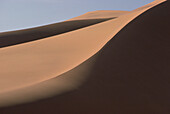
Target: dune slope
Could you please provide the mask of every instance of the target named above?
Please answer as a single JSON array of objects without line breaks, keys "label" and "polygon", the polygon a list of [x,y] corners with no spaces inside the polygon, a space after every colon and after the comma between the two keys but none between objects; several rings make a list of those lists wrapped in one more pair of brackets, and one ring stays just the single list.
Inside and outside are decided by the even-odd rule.
[{"label": "dune slope", "polygon": [[68,20],[81,20],[92,19],[96,19],[111,18],[118,17],[125,14],[129,13],[129,11],[121,11],[107,10],[98,10],[100,11],[95,11],[89,12],[77,17],[70,19]]},{"label": "dune slope", "polygon": [[1,109],[1,112],[10,114],[14,113],[21,114],[26,112],[33,113],[40,113],[45,114],[54,112],[64,114],[75,113],[88,114],[86,113],[101,114],[105,113],[110,114],[153,114],[170,114],[169,105],[170,101],[169,96],[170,96],[169,87],[170,87],[169,80],[169,64],[169,60],[170,56],[169,51],[170,47],[169,46],[170,41],[168,33],[169,30],[167,25],[169,21],[169,7],[167,3],[164,3],[154,8],[142,15],[132,22],[127,26],[120,32],[97,54],[98,56],[96,63],[90,75],[90,78],[82,88],[76,91],[60,96],[30,104],[7,108]]},{"label": "dune slope", "polygon": [[[112,51],[108,53],[107,51],[103,51],[103,50],[106,50],[106,49],[103,49],[102,51],[100,51],[98,60],[102,57],[104,58],[97,62],[98,65],[94,67],[93,72],[92,71],[90,76],[94,77],[92,79],[95,77],[97,79],[93,80],[94,81],[96,82],[97,85],[95,85],[95,82],[93,86],[92,82],[90,82],[92,85],[90,85],[88,84],[88,87],[87,86],[85,86],[85,89],[79,90],[78,94],[80,96],[74,95],[76,92],[71,94],[71,96],[68,97],[70,104],[65,100],[62,101],[65,102],[67,105],[66,106],[68,108],[68,110],[65,110],[65,112],[70,111],[68,107],[70,106],[72,101],[71,100],[77,99],[77,101],[76,102],[80,102],[78,100],[82,101],[82,103],[89,105],[88,108],[91,108],[89,107],[91,105],[87,103],[87,102],[85,103],[85,100],[90,101],[89,103],[92,101],[96,100],[96,103],[101,103],[100,105],[97,106],[100,107],[100,109],[105,109],[105,107],[102,105],[102,102],[106,103],[106,104],[111,103],[108,100],[110,97],[108,97],[108,99],[106,97],[102,97],[102,95],[105,95],[104,88],[105,87],[105,89],[108,88],[108,91],[105,90],[106,92],[113,92],[109,90],[109,88],[108,87],[111,87],[108,82],[107,83],[103,81],[103,78],[106,79],[110,77],[106,77],[107,76],[107,73],[110,73],[111,74],[111,77],[116,75],[119,72],[120,73],[120,71],[121,67],[115,67],[121,65],[122,66],[124,65],[123,62],[126,62],[125,60],[127,60],[128,59],[128,55],[125,56],[123,55],[121,55],[125,50],[126,54],[129,54],[127,53],[128,51],[127,50],[129,49],[130,50],[133,51],[132,49],[135,49],[134,51],[136,52],[136,46],[143,46],[143,45],[139,45],[140,44],[140,42],[135,42],[135,43],[132,42],[136,41],[135,39],[131,40],[131,42],[129,40],[124,40],[123,41],[120,39],[120,40],[115,40],[113,42],[117,41],[118,43],[114,43],[114,45],[112,45],[110,44],[112,46],[115,48],[109,48],[110,51]],[[99,38],[101,36],[104,38],[103,36],[105,36],[106,35],[107,37],[105,37],[105,38],[109,38],[107,40],[100,40],[101,43],[98,48],[95,47],[96,48],[96,51],[93,51],[91,53],[94,53],[89,55],[92,55],[99,51],[103,45],[104,46],[109,41],[110,37],[114,36],[116,33],[119,32],[127,23],[134,19],[135,17],[144,12],[147,9],[138,11],[132,12],[130,14],[127,15],[127,14],[116,20],[111,20],[107,22],[102,23],[100,25],[99,24],[92,27],[96,27],[97,29],[100,30],[99,28],[105,29],[105,30],[112,30],[108,32],[108,36],[106,34],[103,34],[103,36],[100,34],[95,37]],[[11,47],[10,48],[4,48],[4,50],[3,49],[0,52],[5,53],[4,56],[9,49],[9,53],[15,52],[20,49],[20,46]],[[28,45],[29,48],[32,46],[32,43],[22,45],[22,48],[29,49],[24,47],[27,47],[26,45]],[[41,82],[42,80],[40,80],[42,77],[36,80],[36,82],[35,79],[32,80],[28,84],[30,84],[32,81],[35,81],[36,83]],[[108,64],[108,62],[112,62],[112,65],[115,65],[115,66],[107,67]],[[84,99],[80,100],[81,97],[82,97],[82,94],[85,94],[86,92],[87,96],[85,96],[83,95],[85,97]],[[130,48],[128,47],[128,42],[129,44],[133,43],[133,45],[132,46],[135,46]],[[122,64],[117,63],[121,61],[119,59],[121,59],[122,57],[124,57],[122,60],[124,60],[124,61],[122,61]],[[90,29],[91,27],[85,29],[91,30],[94,30],[94,28]],[[132,59],[133,58],[135,60],[137,57],[135,56],[135,57],[129,58],[129,59]],[[99,111],[94,108],[92,108],[95,113],[95,111]],[[8,90],[11,87],[8,85],[5,88],[7,88],[8,87]],[[86,58],[85,60],[87,60],[90,56],[84,57]],[[47,43],[48,43],[47,40],[41,40]],[[38,46],[42,44],[38,41]],[[107,95],[113,95],[115,93],[111,93]],[[107,55],[107,54],[112,54],[113,53],[113,56]],[[22,77],[17,79],[24,80]],[[99,92],[98,97],[94,98]],[[81,107],[82,105],[79,107],[80,109],[83,108],[85,106]],[[33,48],[36,49],[36,42],[35,45],[34,45],[35,47]],[[113,81],[113,80],[105,80],[105,81]],[[74,107],[72,111],[76,111]],[[50,46],[52,41],[55,41],[55,40],[52,40],[50,43]],[[115,69],[115,72],[113,72],[113,68]],[[105,29],[105,27],[109,27],[107,29]],[[120,87],[117,84],[116,87]],[[62,103],[59,100],[58,103]],[[64,106],[62,104],[60,104],[60,106]],[[124,47],[122,51],[122,46]],[[117,59],[112,59],[117,57]],[[102,67],[102,64],[104,65],[104,67]],[[12,87],[17,84],[12,85]],[[88,87],[92,87],[92,89],[89,88]],[[115,28],[114,29],[112,28],[114,26]],[[87,51],[89,52],[90,46],[89,49]],[[104,101],[102,101],[102,98],[103,98]],[[128,20],[126,20],[128,16]],[[112,26],[108,26],[108,25],[112,25]],[[136,70],[136,72],[138,72],[138,70]],[[129,73],[128,71],[126,75]],[[110,84],[114,84],[114,83],[110,83]],[[103,108],[99,106],[103,106]],[[62,107],[60,107],[62,111]],[[64,41],[65,44],[66,40]],[[113,50],[115,53],[112,52]],[[98,86],[100,85],[100,87],[97,87]],[[112,107],[114,104],[111,105]],[[87,31],[84,34],[87,33]],[[81,35],[83,32],[81,32]],[[73,34],[71,34],[71,37]],[[56,43],[53,44],[56,45]],[[106,54],[107,56],[104,56]],[[134,55],[137,55],[137,54],[134,54]],[[138,54],[139,57],[140,54]],[[14,57],[14,58],[17,58],[17,57]],[[134,62],[134,64],[137,64]],[[125,67],[127,69],[128,67]],[[116,70],[116,68],[119,68]],[[124,76],[125,74],[122,74]],[[49,77],[47,79],[50,79]],[[112,85],[112,87],[115,85]],[[89,95],[87,93],[89,92]],[[86,87],[88,88],[87,90]],[[115,30],[115,28],[117,29]],[[135,30],[134,28],[133,30]],[[119,42],[121,42],[120,44]],[[94,43],[92,43],[94,45]],[[136,43],[138,43],[137,45]],[[106,48],[109,44],[105,48]],[[30,47],[29,45],[31,45]],[[16,50],[14,48],[16,48]],[[116,51],[114,51],[115,49]],[[103,54],[105,52],[105,54]],[[79,52],[78,54],[80,54]],[[100,53],[102,53],[101,55]],[[142,52],[141,54],[143,54]],[[7,57],[6,55],[5,57]],[[131,60],[130,62],[132,62]],[[135,66],[135,68],[137,67]],[[73,66],[72,68],[74,68]],[[105,70],[104,68],[106,68]],[[110,72],[108,72],[110,70]],[[123,70],[121,72],[123,72]],[[97,73],[96,75],[95,73]],[[110,75],[108,74],[108,76]],[[97,82],[95,80],[97,80]],[[18,86],[20,86],[19,84]],[[96,89],[94,89],[95,87]],[[61,96],[61,98],[63,97]],[[58,100],[58,98],[56,98]],[[108,103],[106,101],[108,101]],[[62,113],[64,113],[63,111]],[[150,9],[150,8],[147,8]],[[81,30],[80,30],[79,33]],[[134,38],[134,37],[131,37]],[[78,41],[78,40],[75,40]],[[80,41],[79,41],[80,44]],[[87,46],[86,49],[87,49]],[[109,57],[109,58],[106,58]],[[124,70],[127,71],[124,69]],[[113,74],[116,73],[116,74]],[[24,84],[25,84],[25,81]],[[100,91],[101,88],[101,91]],[[103,92],[102,92],[103,89]],[[101,102],[100,99],[101,99]],[[81,100],[84,100],[84,101]],[[108,108],[111,109],[111,108]],[[83,111],[82,114],[83,114]],[[124,37],[126,36],[126,35]],[[106,60],[107,59],[107,61]],[[114,99],[116,101],[116,100]],[[57,104],[57,102],[56,103]]]},{"label": "dune slope", "polygon": [[53,36],[61,34],[68,32],[69,32],[82,28],[86,27],[99,23],[109,20],[114,18],[114,17],[112,18],[99,19],[95,19],[77,20],[67,21],[53,24],[39,27],[33,28],[22,30],[15,31],[9,32],[0,33],[0,48],[16,45],[28,42],[42,39],[46,38],[50,38],[48,37]]}]

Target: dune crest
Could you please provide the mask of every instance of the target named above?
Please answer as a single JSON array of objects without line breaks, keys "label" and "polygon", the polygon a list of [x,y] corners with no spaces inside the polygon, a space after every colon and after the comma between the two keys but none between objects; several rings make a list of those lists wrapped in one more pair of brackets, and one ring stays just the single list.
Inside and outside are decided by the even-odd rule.
[{"label": "dune crest", "polygon": [[126,14],[130,11],[121,11],[107,10],[98,10],[100,11],[95,11],[89,12],[77,17],[70,19],[68,20],[77,20],[92,19],[109,18],[118,17],[124,14]]},{"label": "dune crest", "polygon": [[[116,16],[117,18],[104,22],[84,28],[79,29],[74,31],[65,33],[60,35],[53,36],[49,38],[26,43],[0,49],[0,70],[1,68],[0,75],[0,95],[3,94],[3,96],[0,100],[3,99],[4,101],[10,97],[5,95],[11,92],[15,94],[17,90],[26,88],[36,86],[36,85],[54,78],[58,76],[62,76],[62,74],[67,72],[71,70],[81,64],[94,55],[125,26],[134,19],[149,9],[165,1],[166,0],[157,0],[141,8],[129,12],[103,11],[96,11],[96,17],[94,12],[74,19],[97,18],[107,18],[110,16]],[[80,76],[81,74],[75,74]],[[68,89],[61,91],[67,91]]]}]

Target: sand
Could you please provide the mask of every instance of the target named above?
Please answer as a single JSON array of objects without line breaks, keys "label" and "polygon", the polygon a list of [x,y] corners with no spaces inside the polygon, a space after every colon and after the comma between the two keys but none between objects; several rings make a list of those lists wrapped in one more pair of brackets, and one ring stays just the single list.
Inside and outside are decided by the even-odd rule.
[{"label": "sand", "polygon": [[[25,43],[29,42],[46,38],[50,38],[48,37],[53,36],[61,34],[68,32],[69,32],[82,28],[86,27],[99,23],[112,19],[114,18],[106,18],[104,19],[95,19],[77,20],[67,21],[53,24],[42,26],[34,28],[26,29],[17,31],[5,32],[0,34],[0,48],[5,47],[11,46],[23,43]],[[24,35],[24,39],[23,37]]]},{"label": "sand", "polygon": [[[57,80],[57,76],[60,76],[62,79],[62,73],[68,73],[76,67],[80,67],[82,63],[86,61],[94,55],[110,40],[123,28],[130,22],[138,16],[147,10],[164,1],[156,1],[151,4],[147,7],[132,11],[126,14],[120,16],[114,19],[110,20],[94,25],[74,31],[70,32],[44,39],[13,46],[2,48],[0,50],[0,55],[4,55],[0,58],[1,66],[2,71],[0,71],[2,81],[1,79],[2,86],[0,86],[0,92],[5,95],[0,99],[7,99],[11,97],[9,95],[7,98],[5,94],[9,94],[11,92],[16,95],[12,96],[13,99],[19,95],[14,92],[18,92],[20,88],[23,92],[25,87],[27,90],[30,86],[32,89],[32,91],[36,91],[33,88],[37,86],[43,82],[48,82],[52,78],[56,77],[55,79]],[[89,69],[85,72],[76,74],[74,75],[88,75]],[[26,98],[29,96],[34,96],[31,94],[23,96]],[[9,100],[8,104],[15,101]],[[44,91],[39,93],[45,94]],[[15,103],[20,102],[18,99]],[[122,44],[118,46],[123,46],[124,42]],[[120,58],[124,55],[119,55]],[[102,83],[102,80],[97,84]],[[23,97],[22,102],[24,102],[24,99]],[[107,68],[107,65],[103,66]],[[35,98],[35,100],[39,98]],[[27,100],[25,102],[29,102]],[[3,101],[1,104],[3,105]],[[115,64],[117,63],[112,63]],[[90,95],[90,90],[89,93]]]},{"label": "sand", "polygon": [[80,16],[70,19],[69,18],[69,22],[71,20],[79,20],[94,19],[98,19],[109,18],[118,17],[125,14],[129,13],[129,11],[121,11],[117,10],[119,11],[111,10],[100,10],[96,11],[88,12]]}]

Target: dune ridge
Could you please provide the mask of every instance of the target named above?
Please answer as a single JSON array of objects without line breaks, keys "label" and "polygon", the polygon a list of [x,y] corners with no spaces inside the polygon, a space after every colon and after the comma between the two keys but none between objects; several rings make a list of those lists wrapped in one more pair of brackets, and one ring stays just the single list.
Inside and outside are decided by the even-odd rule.
[{"label": "dune ridge", "polygon": [[33,28],[21,30],[16,31],[6,32],[0,33],[0,48],[2,48],[6,47],[20,44],[42,39],[61,34],[73,31],[79,29],[83,28],[96,24],[109,20],[115,18],[115,17],[111,18],[99,19],[95,19],[77,20],[67,21],[54,24],[44,26]]},{"label": "dune ridge", "polygon": [[[85,60],[83,57],[78,64],[71,66],[69,70],[68,69],[64,70],[63,74],[65,72],[66,72],[72,69],[76,66],[82,63],[82,61],[84,61],[91,57],[96,53],[118,32],[126,25],[135,18],[139,15],[141,14],[152,7],[157,5],[158,4],[162,2],[163,1],[158,1],[160,2],[154,2],[153,6],[150,6],[145,9],[139,10],[138,10],[134,12],[133,11],[128,14],[120,16],[118,19],[110,20],[106,22],[100,23],[100,24],[78,30],[71,33],[55,36],[55,38],[53,37],[49,39],[44,39],[42,40],[28,43],[14,46],[5,48],[0,50],[0,52],[2,55],[6,55],[6,52],[11,53],[9,54],[16,52],[16,50],[19,50],[19,53],[21,53],[20,47],[27,49],[30,48],[32,48],[32,50],[38,48],[36,49],[42,49],[42,47],[36,48],[40,45],[43,44],[44,41],[46,44],[48,41],[49,40],[53,41],[49,43],[50,45],[54,43],[52,42],[58,42],[55,40],[59,37],[62,37],[67,36],[65,37],[78,36],[75,34],[79,33],[84,34],[90,33],[91,30],[93,33],[95,28],[97,32],[98,31],[102,31],[105,27],[105,30],[109,30],[108,31],[107,35],[106,33],[98,35],[98,36],[94,35],[91,33],[92,36],[90,37],[98,37],[100,36],[102,38],[99,42],[101,42],[94,48],[97,50],[92,50],[90,54],[89,51],[89,49],[92,49],[92,47],[88,47],[90,48],[86,51],[89,53],[88,56],[85,57]],[[27,86],[22,86],[22,88],[29,86],[33,84],[41,83],[43,81],[48,80],[53,77],[50,77],[46,78],[47,75],[49,75],[49,73],[44,75],[45,80],[39,80],[39,79],[33,83],[30,84],[31,81],[32,83],[32,79]],[[12,88],[11,90],[14,90],[19,88]],[[13,57],[10,58],[18,58],[13,56]],[[57,75],[61,75],[62,73],[57,74]],[[65,39],[64,43],[67,42]],[[46,45],[44,44],[44,46],[47,46],[47,44]],[[107,39],[102,39],[104,38],[106,38]],[[30,47],[33,46],[34,48]],[[92,44],[93,46],[94,44],[94,43]],[[3,57],[6,58],[6,57],[7,56]],[[24,47],[29,47],[27,48]],[[2,53],[4,52],[5,54]],[[77,39],[76,41],[78,41]],[[98,42],[94,42],[96,43]],[[54,45],[56,45],[55,43]],[[32,55],[31,53],[30,55]],[[22,78],[21,80],[23,80]],[[1,89],[3,89],[2,87]],[[7,89],[9,90],[11,89]]]},{"label": "dune ridge", "polygon": [[111,10],[100,10],[96,11],[88,12],[80,16],[70,19],[69,18],[69,22],[71,20],[81,20],[92,19],[96,19],[109,18],[118,17],[122,15],[126,14],[130,11],[121,11],[117,10],[119,11]]}]

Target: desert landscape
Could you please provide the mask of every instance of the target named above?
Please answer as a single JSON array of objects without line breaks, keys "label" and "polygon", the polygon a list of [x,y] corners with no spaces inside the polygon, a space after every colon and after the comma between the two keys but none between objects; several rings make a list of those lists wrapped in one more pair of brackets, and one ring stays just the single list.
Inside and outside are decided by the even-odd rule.
[{"label": "desert landscape", "polygon": [[155,1],[132,11],[99,11],[89,12],[83,15],[58,23],[35,28],[27,29],[16,31],[0,33],[0,78],[0,108],[0,113],[11,114],[15,112],[18,114],[26,113],[28,109],[30,113],[51,113],[54,112],[62,114],[75,113],[84,114],[96,114],[149,114],[153,113],[160,114],[170,114],[170,103],[169,79],[170,74],[169,70],[170,66],[169,61],[170,56],[169,52],[170,46],[170,41],[168,33],[168,24],[169,19],[168,4],[165,0],[155,0]]}]

